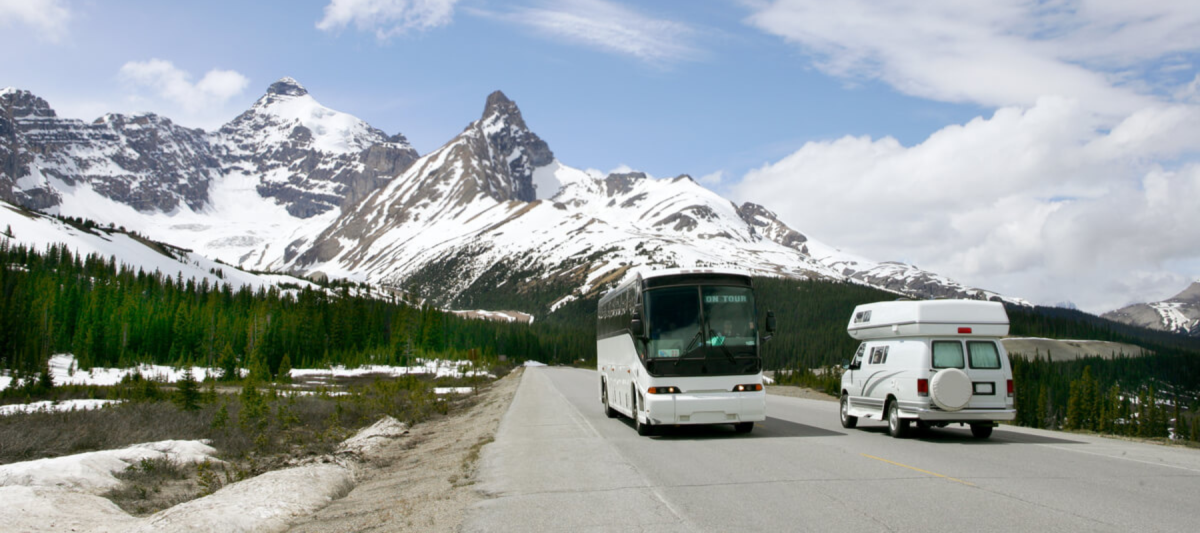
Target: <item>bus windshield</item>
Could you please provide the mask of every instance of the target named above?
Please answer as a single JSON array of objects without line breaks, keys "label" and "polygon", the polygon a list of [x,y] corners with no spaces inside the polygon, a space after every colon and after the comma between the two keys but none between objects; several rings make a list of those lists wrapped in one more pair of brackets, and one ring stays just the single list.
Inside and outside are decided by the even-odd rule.
[{"label": "bus windshield", "polygon": [[657,289],[645,292],[645,300],[649,337],[647,357],[665,359],[704,356],[712,351],[702,349],[718,347],[718,353],[733,357],[741,355],[757,355],[756,347],[757,337],[753,291],[747,287],[713,286],[689,286]]}]

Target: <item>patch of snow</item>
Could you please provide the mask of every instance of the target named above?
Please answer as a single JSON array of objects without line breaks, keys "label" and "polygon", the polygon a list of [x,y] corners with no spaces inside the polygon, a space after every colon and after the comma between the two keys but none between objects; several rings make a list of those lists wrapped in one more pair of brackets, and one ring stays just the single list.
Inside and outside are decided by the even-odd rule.
[{"label": "patch of snow", "polygon": [[539,362],[531,360],[529,360],[524,363],[523,367],[543,367],[547,366],[546,364]]},{"label": "patch of snow", "polygon": [[118,400],[91,399],[75,399],[58,402],[54,401],[42,401],[25,404],[13,404],[0,406],[0,417],[17,413],[50,412],[59,412],[81,410],[90,410],[122,402]]},{"label": "patch of snow", "polygon": [[143,460],[164,458],[183,463],[197,463],[207,461],[214,461],[215,449],[201,441],[166,440],[157,442],[138,444],[115,450],[107,450],[0,465],[0,487],[16,486],[37,487],[57,487],[99,495],[117,486],[121,483],[114,475]]},{"label": "patch of snow", "polygon": [[401,422],[390,416],[386,416],[374,424],[361,430],[341,444],[338,449],[339,452],[353,453],[362,456],[370,456],[376,453],[391,440],[398,438],[408,433],[409,429],[407,424]]},{"label": "patch of snow", "polygon": [[434,393],[439,395],[452,394],[470,394],[475,390],[471,387],[434,387]]}]

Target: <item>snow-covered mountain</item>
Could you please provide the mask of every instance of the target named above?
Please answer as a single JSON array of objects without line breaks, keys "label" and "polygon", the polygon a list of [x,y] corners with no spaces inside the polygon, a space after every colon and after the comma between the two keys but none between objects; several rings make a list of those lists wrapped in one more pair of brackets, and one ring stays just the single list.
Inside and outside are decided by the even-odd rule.
[{"label": "snow-covered mountain", "polygon": [[1186,290],[1165,301],[1132,305],[1101,315],[1105,318],[1150,329],[1173,332],[1193,336],[1200,337],[1200,281],[1192,283]]},{"label": "snow-covered mountain", "polygon": [[0,93],[0,199],[51,213],[113,223],[229,263],[259,270],[279,270],[337,217],[342,207],[357,201],[412,163],[418,155],[402,135],[389,136],[354,117],[322,106],[294,79],[284,78],[274,83],[251,108],[215,132],[182,128],[157,115],[106,115],[91,123],[58,117],[46,101],[28,92],[9,88]]},{"label": "snow-covered mountain", "polygon": [[999,297],[994,293],[968,288],[940,276],[905,265],[876,263],[842,253],[787,226],[765,207],[749,203],[737,206],[684,175],[659,180],[638,172],[598,175],[570,167],[557,160],[544,141],[528,129],[516,104],[497,91],[488,97],[482,116],[449,143],[417,160],[407,171],[347,210],[289,267],[298,270],[398,286],[448,305],[472,306],[476,297],[505,287],[517,295],[554,295],[550,310],[570,300],[598,292],[640,267],[729,267],[760,274],[856,281],[911,295],[983,298]]},{"label": "snow-covered mountain", "polygon": [[149,273],[159,272],[168,277],[179,277],[201,281],[205,280],[211,285],[227,284],[233,287],[255,289],[280,285],[316,287],[311,282],[285,274],[259,274],[246,272],[230,265],[222,264],[196,253],[119,230],[100,227],[91,228],[67,222],[0,200],[0,242],[7,246],[21,245],[42,252],[55,245],[65,245],[79,256],[95,254],[105,257],[116,257],[118,264]]},{"label": "snow-covered mountain", "polygon": [[5,88],[0,94],[0,199],[53,213],[112,223],[229,263],[255,269],[349,278],[396,287],[447,306],[473,308],[482,295],[503,291],[530,298],[529,312],[539,313],[597,292],[640,268],[728,267],[759,274],[850,281],[919,297],[1002,298],[909,265],[875,262],[841,252],[788,226],[766,207],[749,203],[738,206],[683,175],[660,180],[637,171],[604,175],[567,166],[526,124],[517,105],[498,90],[487,97],[482,115],[441,148],[419,157],[402,135],[389,136],[352,116],[323,107],[294,79],[277,80],[251,108],[212,134],[180,127],[157,115],[108,115],[90,124],[57,117],[47,103],[28,92]]}]

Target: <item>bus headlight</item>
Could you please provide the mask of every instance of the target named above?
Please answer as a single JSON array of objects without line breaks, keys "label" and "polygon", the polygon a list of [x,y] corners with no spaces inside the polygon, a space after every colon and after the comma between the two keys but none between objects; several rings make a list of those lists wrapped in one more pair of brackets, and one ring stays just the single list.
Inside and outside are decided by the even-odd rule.
[{"label": "bus headlight", "polygon": [[742,384],[734,387],[732,392],[762,391],[764,387],[760,384]]},{"label": "bus headlight", "polygon": [[660,386],[656,387],[649,387],[646,393],[653,394],[677,394],[681,392],[677,387],[669,386]]}]

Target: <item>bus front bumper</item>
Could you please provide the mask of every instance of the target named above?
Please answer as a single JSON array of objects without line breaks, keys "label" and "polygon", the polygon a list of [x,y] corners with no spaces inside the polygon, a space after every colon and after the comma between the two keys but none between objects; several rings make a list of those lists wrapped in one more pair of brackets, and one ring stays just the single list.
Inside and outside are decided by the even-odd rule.
[{"label": "bus front bumper", "polygon": [[765,421],[765,390],[752,392],[719,392],[645,395],[646,417],[652,425],[691,425],[720,424]]}]

